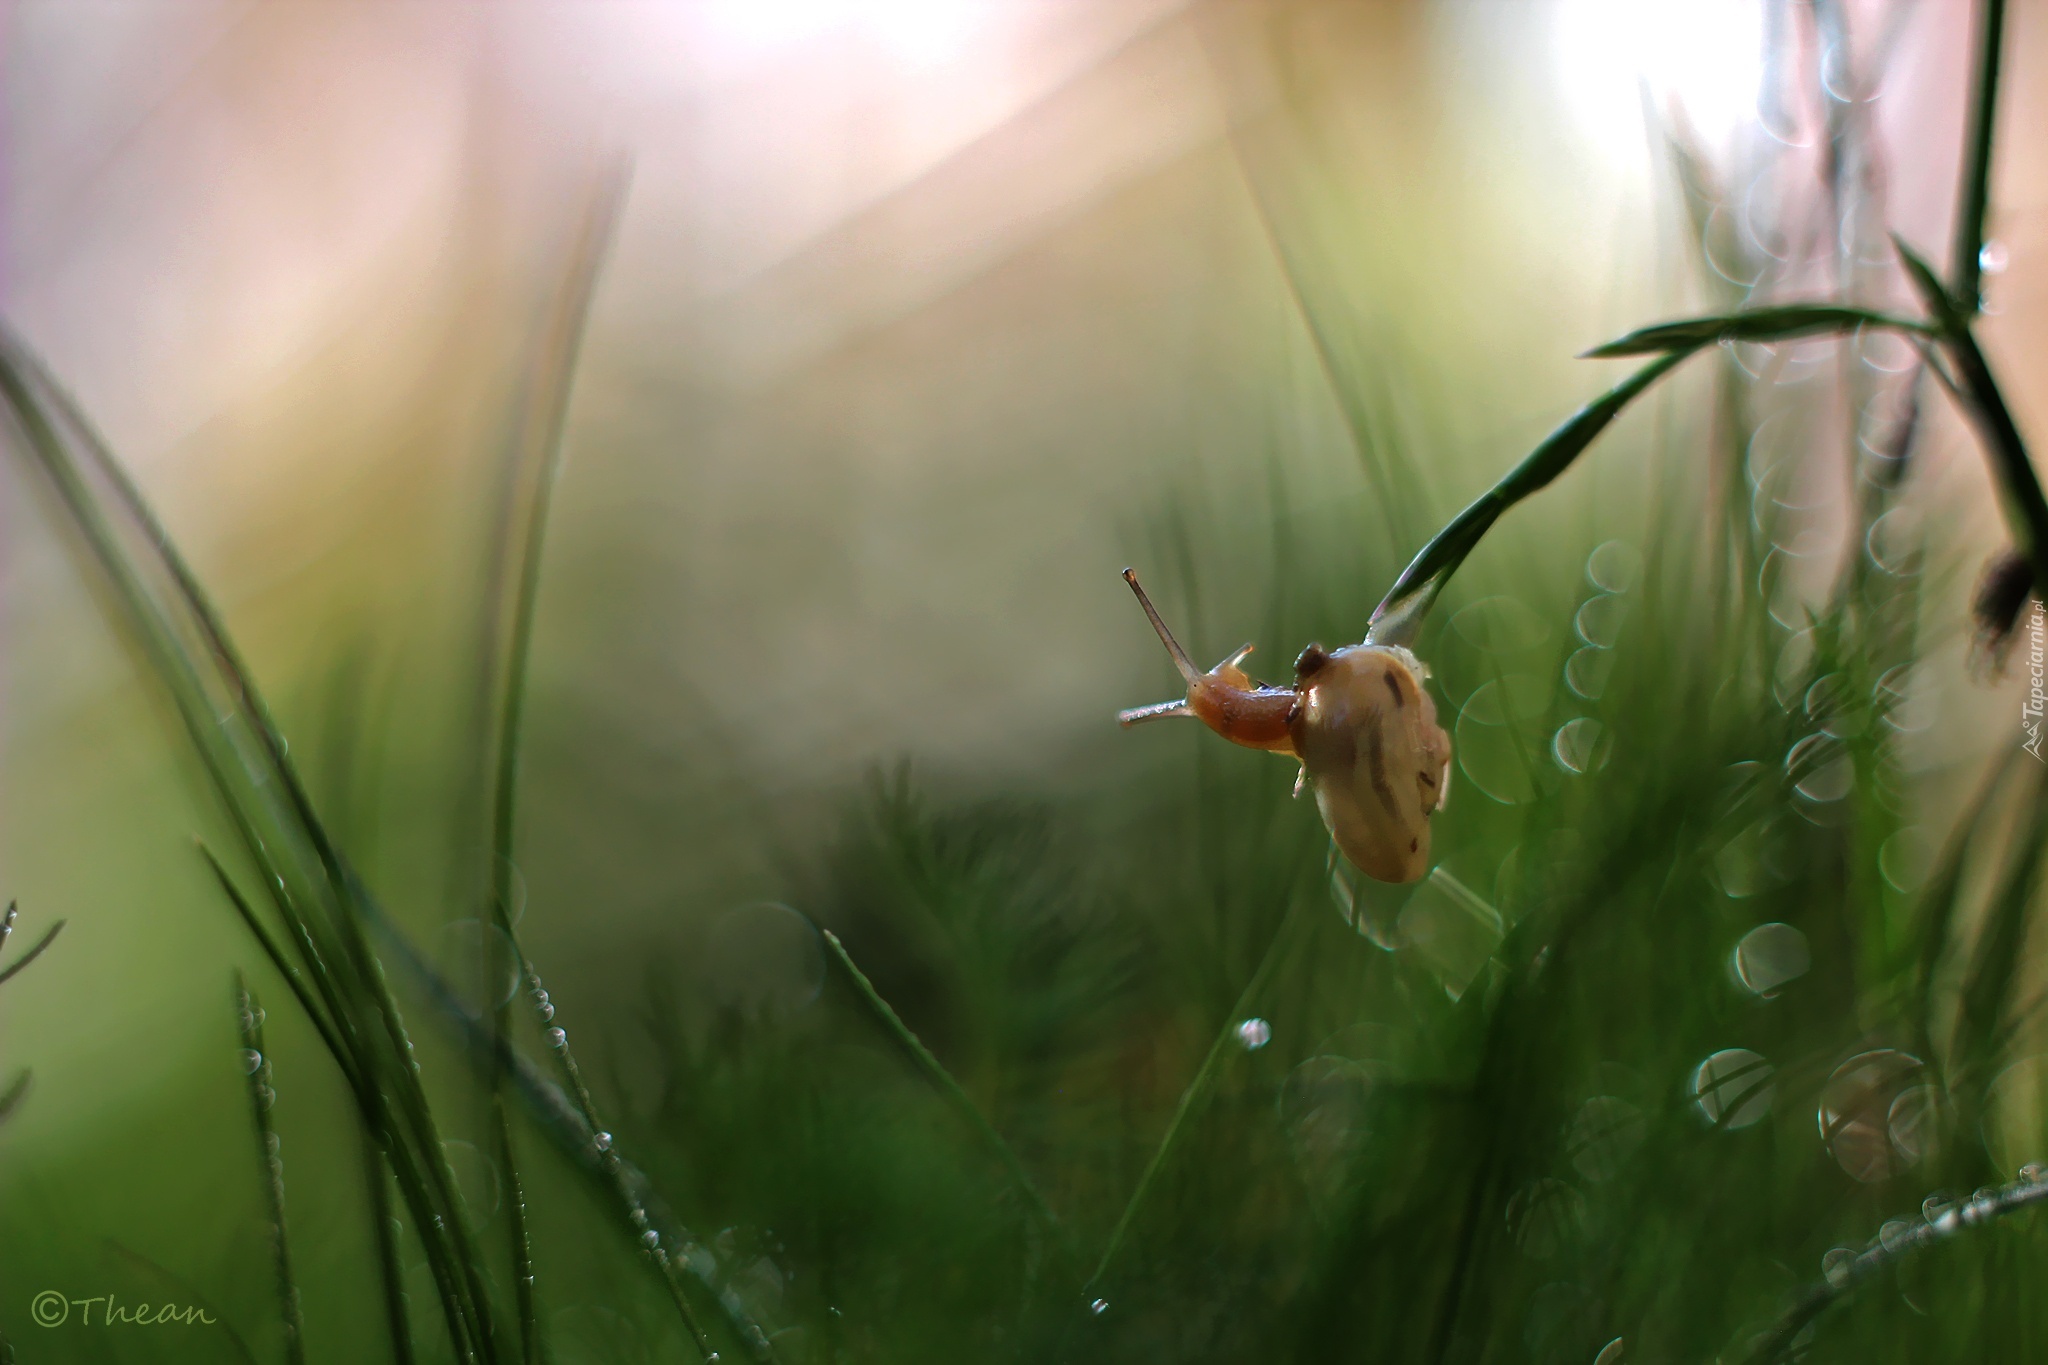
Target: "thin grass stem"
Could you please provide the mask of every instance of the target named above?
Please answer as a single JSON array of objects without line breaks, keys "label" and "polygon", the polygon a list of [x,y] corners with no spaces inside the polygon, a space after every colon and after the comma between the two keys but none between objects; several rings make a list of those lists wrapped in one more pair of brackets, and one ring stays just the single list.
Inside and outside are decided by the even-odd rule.
[{"label": "thin grass stem", "polygon": [[1281,959],[1281,948],[1300,915],[1301,902],[1297,900],[1277,927],[1260,962],[1223,1021],[1200,1067],[1183,1091],[1170,1122],[1131,1195],[1094,1270],[1084,1286],[1083,1294],[1102,1282],[1126,1240],[1136,1217],[1193,1117],[1197,1113],[1234,1038],[1237,1021],[1243,1017]]},{"label": "thin grass stem", "polygon": [[1973,82],[1961,186],[1952,245],[1953,298],[1958,307],[1971,315],[1981,310],[1982,259],[1988,210],[2006,0],[1983,0],[1979,10],[1977,62]]},{"label": "thin grass stem", "polygon": [[305,1365],[304,1316],[293,1271],[286,1218],[280,1143],[270,1112],[275,1097],[272,1065],[265,1047],[262,1009],[238,970],[234,977],[247,1083],[262,1172],[272,1254],[285,1338],[286,1359],[292,1365]]},{"label": "thin grass stem", "polygon": [[846,973],[860,998],[883,1026],[901,1044],[935,1088],[973,1129],[978,1132],[1004,1165],[1014,1183],[1046,1226],[1064,1241],[1065,1235],[1060,1220],[1044,1199],[1013,1150],[960,1085],[895,1011],[854,961],[837,935],[826,929],[822,934],[834,957]]}]

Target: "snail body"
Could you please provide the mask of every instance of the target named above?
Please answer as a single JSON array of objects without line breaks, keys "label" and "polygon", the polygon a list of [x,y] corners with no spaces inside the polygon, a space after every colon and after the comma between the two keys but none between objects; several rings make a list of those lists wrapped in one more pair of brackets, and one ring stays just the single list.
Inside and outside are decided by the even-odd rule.
[{"label": "snail body", "polygon": [[1311,790],[1326,827],[1343,855],[1369,877],[1392,883],[1414,882],[1430,869],[1430,817],[1442,804],[1449,778],[1450,739],[1437,722],[1434,702],[1423,686],[1428,670],[1415,655],[1400,646],[1363,643],[1327,652],[1313,643],[1297,657],[1292,687],[1257,684],[1239,667],[1252,646],[1242,647],[1206,673],[1197,671],[1159,616],[1130,569],[1123,573],[1187,684],[1186,699],[1125,711],[1118,718],[1124,727],[1172,716],[1194,716],[1231,742],[1296,758],[1302,764],[1295,791]]}]

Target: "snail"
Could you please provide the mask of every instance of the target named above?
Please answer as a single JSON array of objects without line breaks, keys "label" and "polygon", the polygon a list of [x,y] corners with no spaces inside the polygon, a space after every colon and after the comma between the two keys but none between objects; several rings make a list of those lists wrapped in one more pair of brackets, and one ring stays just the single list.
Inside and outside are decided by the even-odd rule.
[{"label": "snail", "polygon": [[1414,654],[1402,646],[1365,642],[1328,652],[1312,643],[1298,656],[1291,688],[1255,683],[1240,667],[1254,646],[1243,645],[1206,673],[1198,671],[1163,621],[1131,569],[1122,573],[1187,685],[1186,699],[1122,711],[1117,720],[1125,727],[1168,717],[1194,716],[1234,743],[1297,758],[1301,765],[1294,790],[1312,789],[1322,819],[1342,854],[1369,877],[1389,883],[1415,882],[1430,869],[1430,819],[1448,792],[1450,739],[1437,722],[1434,703],[1422,685],[1429,671]]}]

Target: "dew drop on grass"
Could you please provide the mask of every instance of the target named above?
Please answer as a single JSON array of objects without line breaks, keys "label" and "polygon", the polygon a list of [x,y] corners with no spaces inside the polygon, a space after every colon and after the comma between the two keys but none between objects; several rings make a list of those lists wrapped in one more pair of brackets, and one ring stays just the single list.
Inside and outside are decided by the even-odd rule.
[{"label": "dew drop on grass", "polygon": [[1831,1287],[1838,1289],[1846,1288],[1850,1282],[1857,1253],[1848,1248],[1837,1247],[1828,1251],[1822,1258],[1822,1275]]},{"label": "dew drop on grass", "polygon": [[1522,653],[1542,645],[1549,637],[1549,628],[1540,615],[1521,601],[1505,595],[1496,595],[1472,602],[1452,616],[1449,627],[1466,643],[1485,653],[1498,655]]},{"label": "dew drop on grass", "polygon": [[2039,1162],[2031,1162],[2020,1166],[2018,1173],[2019,1179],[2030,1184],[2039,1183],[2042,1179],[2044,1174],[2048,1174],[2048,1167]]},{"label": "dew drop on grass", "polygon": [[1689,1086],[1696,1106],[1708,1123],[1730,1130],[1746,1128],[1762,1120],[1769,1113],[1774,1095],[1773,1068],[1761,1055],[1747,1049],[1733,1048],[1712,1053],[1696,1067]]},{"label": "dew drop on grass", "polygon": [[1246,1051],[1254,1051],[1263,1047],[1270,1041],[1271,1029],[1267,1020],[1254,1017],[1241,1021],[1236,1030],[1237,1037]]},{"label": "dew drop on grass", "polygon": [[1854,762],[1834,737],[1817,732],[1797,742],[1788,752],[1785,764],[1787,775],[1793,780],[1797,794],[1814,804],[1826,804],[1841,800],[1853,789],[1855,774]]},{"label": "dew drop on grass", "polygon": [[446,1161],[453,1176],[457,1194],[473,1219],[481,1221],[493,1216],[500,1206],[501,1188],[499,1173],[495,1164],[473,1144],[461,1139],[449,1139],[442,1143]]},{"label": "dew drop on grass", "polygon": [[1618,594],[1630,591],[1639,577],[1642,561],[1641,555],[1633,546],[1618,540],[1611,540],[1597,547],[1589,554],[1585,568],[1586,578],[1592,586],[1604,592]]},{"label": "dew drop on grass", "polygon": [[1916,1145],[1913,1151],[1894,1143],[1891,1119],[1894,1104],[1915,1081],[1923,1066],[1919,1057],[1894,1049],[1874,1049],[1851,1057],[1836,1068],[1822,1088],[1817,1114],[1820,1137],[1845,1172],[1862,1183],[1875,1183],[1891,1178],[1919,1160],[1932,1138],[1932,1115],[1922,1124],[1909,1107],[1901,1115],[1903,1136]]},{"label": "dew drop on grass", "polygon": [[1895,832],[1880,846],[1878,862],[1880,871],[1887,882],[1897,890],[1908,893],[1918,890],[1925,881],[1932,863],[1933,851],[1924,832],[1916,827],[1906,827]]},{"label": "dew drop on grass", "polygon": [[1099,1316],[1106,1312],[1109,1305],[1107,1299],[1097,1298],[1091,1302],[1089,1306],[1092,1314]]},{"label": "dew drop on grass", "polygon": [[1586,1205],[1584,1197],[1576,1188],[1561,1180],[1546,1178],[1531,1183],[1510,1199],[1506,1212],[1511,1234],[1523,1253],[1538,1261],[1554,1259],[1575,1241],[1585,1221]]},{"label": "dew drop on grass", "polygon": [[1786,985],[1804,975],[1812,964],[1807,939],[1798,929],[1784,923],[1770,922],[1752,929],[1739,941],[1733,953],[1732,966],[1737,980],[1745,989],[1762,998],[1772,998]]},{"label": "dew drop on grass", "polygon": [[1615,656],[1611,651],[1595,646],[1587,646],[1574,652],[1567,661],[1564,672],[1566,683],[1575,694],[1586,700],[1598,700],[1604,693],[1613,672]]},{"label": "dew drop on grass", "polygon": [[2003,242],[1997,239],[1989,239],[1983,245],[1979,254],[1979,269],[1986,274],[2000,274],[2006,269],[2009,262],[2009,254],[2008,249]]},{"label": "dew drop on grass", "polygon": [[825,959],[821,936],[806,915],[777,902],[757,902],[728,911],[714,923],[706,939],[703,960],[704,978],[712,996],[724,1006],[748,1017],[767,1018],[787,1017],[816,1001],[825,979]]},{"label": "dew drop on grass", "polygon": [[1607,731],[1599,721],[1586,717],[1579,717],[1565,723],[1555,733],[1551,747],[1554,760],[1565,771],[1577,774],[1595,773],[1605,766],[1611,753],[1611,745]]},{"label": "dew drop on grass", "polygon": [[1897,1095],[1888,1109],[1886,1127],[1894,1148],[1906,1166],[1915,1165],[1929,1155],[1939,1134],[1939,1094],[1931,1084],[1908,1087]]},{"label": "dew drop on grass", "polygon": [[1619,1174],[1644,1141],[1647,1125],[1641,1111],[1634,1105],[1618,1097],[1603,1095],[1590,1098],[1581,1106],[1568,1131],[1567,1148],[1572,1167],[1590,1183],[1603,1183]]},{"label": "dew drop on grass", "polygon": [[512,941],[497,925],[466,918],[446,925],[439,935],[436,955],[445,977],[459,998],[474,1009],[492,1010],[509,1002],[518,990],[521,974],[518,955]]},{"label": "dew drop on grass", "polygon": [[1610,649],[1618,640],[1628,612],[1628,604],[1620,595],[1602,594],[1587,599],[1579,608],[1574,619],[1574,627],[1578,638],[1588,645]]},{"label": "dew drop on grass", "polygon": [[593,1145],[598,1152],[607,1152],[611,1149],[613,1140],[610,1132],[598,1131],[593,1136]]},{"label": "dew drop on grass", "polygon": [[1980,1131],[1985,1150],[1999,1170],[2014,1170],[2024,1163],[2038,1161],[2048,1149],[2048,1057],[2037,1055],[2020,1059],[2001,1071],[1985,1090],[1981,1105]]},{"label": "dew drop on grass", "polygon": [[561,1027],[550,1027],[545,1034],[549,1045],[558,1050],[566,1047],[566,1033]]},{"label": "dew drop on grass", "polygon": [[1865,550],[1873,566],[1894,577],[1903,577],[1913,572],[1918,560],[1922,542],[1920,517],[1917,508],[1901,505],[1886,512],[1873,523],[1865,538]]},{"label": "dew drop on grass", "polygon": [[642,1234],[641,1242],[648,1250],[654,1250],[659,1247],[660,1239],[657,1231],[650,1229]]},{"label": "dew drop on grass", "polygon": [[264,1059],[261,1053],[252,1049],[245,1049],[242,1054],[242,1063],[245,1074],[254,1075],[262,1068]]}]

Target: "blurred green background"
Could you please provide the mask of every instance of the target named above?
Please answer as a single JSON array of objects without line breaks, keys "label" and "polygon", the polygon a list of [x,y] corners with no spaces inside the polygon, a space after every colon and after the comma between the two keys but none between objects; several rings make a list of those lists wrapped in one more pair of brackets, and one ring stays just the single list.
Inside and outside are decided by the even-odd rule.
[{"label": "blurred green background", "polygon": [[[1872,225],[1937,249],[1948,231],[1971,47],[1961,7],[1833,3],[888,3],[93,5],[17,2],[6,11],[5,311],[122,455],[227,613],[332,830],[415,944],[461,978],[485,882],[483,599],[506,445],[580,212],[621,153],[633,171],[577,370],[539,599],[519,836],[520,929],[624,1151],[703,1244],[716,1290],[788,1360],[1710,1360],[1739,1353],[1837,1248],[2048,1156],[2033,944],[2042,784],[2015,722],[2027,670],[1971,668],[1968,591],[2002,531],[1972,436],[1930,384],[1898,506],[1870,503],[1872,424],[1896,418],[1902,362],[1859,341],[1710,355],[1646,399],[1558,485],[1509,515],[1456,580],[1422,638],[1459,769],[1436,831],[1440,872],[1410,894],[1344,877],[1288,768],[1187,726],[1118,733],[1114,711],[1168,696],[1173,676],[1115,574],[1133,563],[1200,660],[1252,639],[1272,675],[1307,641],[1353,642],[1391,579],[1440,524],[1623,368],[1572,356],[1637,324],[1771,294],[1909,305]],[[226,826],[50,492],[21,459],[5,472],[4,880],[27,940],[66,920],[50,952],[0,990],[0,1075],[34,1079],[0,1133],[0,1328],[20,1361],[275,1360],[283,1349],[229,978],[241,966],[267,1005],[289,1218],[312,1360],[389,1359],[354,1119],[339,1079],[192,850]],[[2044,1244],[2023,1213],[1864,1286],[1801,1347],[1814,1359],[2030,1359],[2048,1325],[2026,1293]],[[520,1128],[542,1319],[558,1361],[693,1359],[659,1283],[574,1164]],[[2024,431],[2044,426],[2042,22],[2011,15],[1985,340]],[[478,1084],[430,1001],[403,997],[469,1209],[494,1250],[507,1216]],[[831,929],[1009,1144],[1061,1222],[1048,1232],[993,1155],[866,1009],[816,932]],[[36,1325],[40,1291],[206,1307],[222,1327]],[[1208,1081],[1101,1276],[1090,1275],[1211,1048]],[[420,1359],[446,1355],[417,1249],[405,1268]],[[1831,144],[1865,155],[1831,200],[1816,169]],[[746,1354],[710,1291],[698,1304],[728,1360]]]}]

